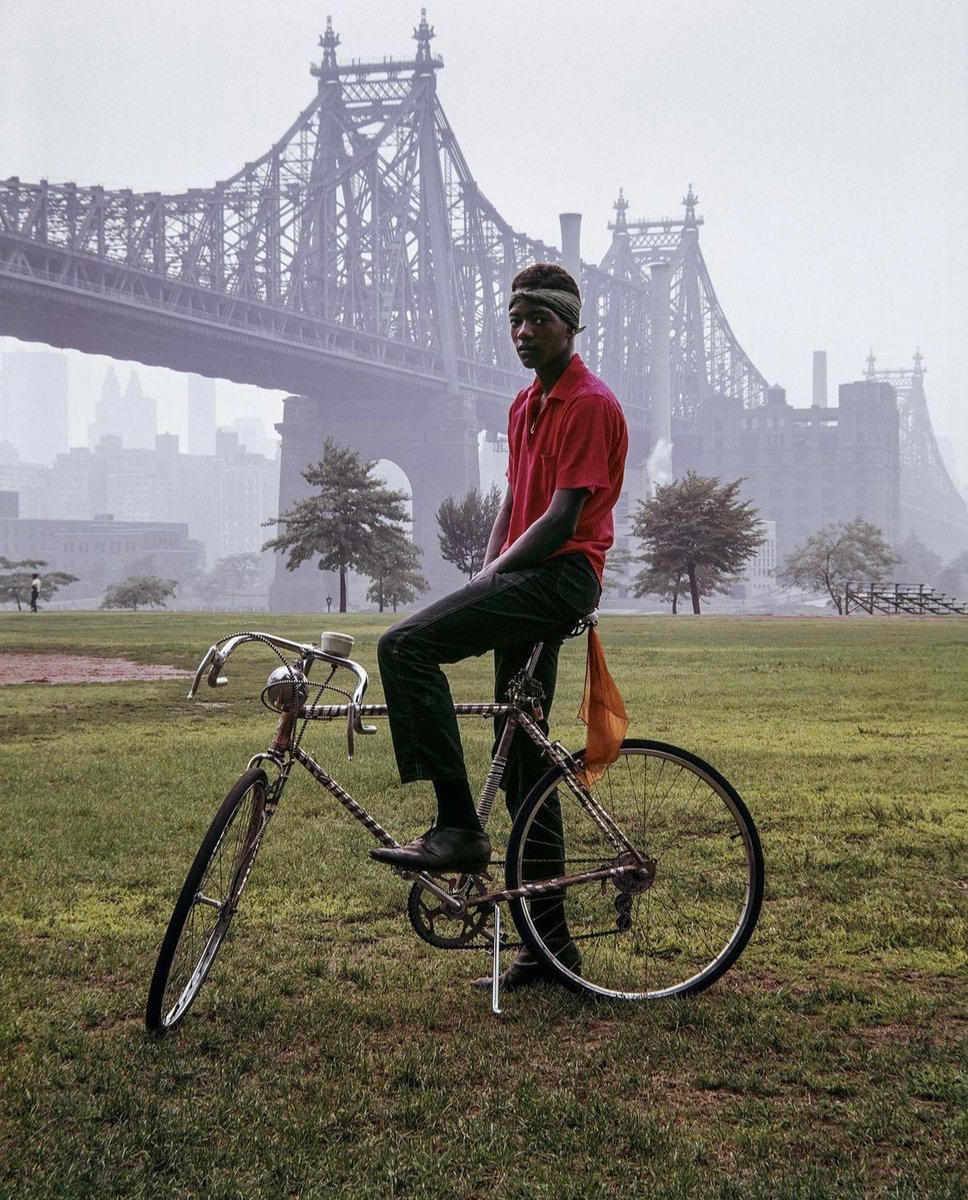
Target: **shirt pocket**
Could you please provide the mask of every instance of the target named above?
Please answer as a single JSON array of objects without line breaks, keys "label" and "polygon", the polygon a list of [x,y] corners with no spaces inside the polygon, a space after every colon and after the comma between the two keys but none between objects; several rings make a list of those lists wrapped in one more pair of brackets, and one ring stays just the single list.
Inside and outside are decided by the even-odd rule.
[{"label": "shirt pocket", "polygon": [[538,461],[538,477],[542,486],[550,488],[553,492],[556,483],[558,456],[557,454],[540,454]]}]

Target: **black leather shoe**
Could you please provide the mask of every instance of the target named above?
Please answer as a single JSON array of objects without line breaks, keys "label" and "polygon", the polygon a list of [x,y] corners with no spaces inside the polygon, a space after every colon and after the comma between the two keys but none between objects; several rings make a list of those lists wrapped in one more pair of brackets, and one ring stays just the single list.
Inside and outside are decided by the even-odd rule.
[{"label": "black leather shoe", "polygon": [[[498,977],[501,990],[511,991],[545,982],[559,982],[558,977],[553,975],[534,956],[528,949],[521,949],[509,967]],[[581,975],[581,954],[574,942],[570,940],[555,951],[556,956],[565,967],[577,975]],[[483,990],[492,988],[492,976],[485,976],[471,980],[471,986]]]},{"label": "black leather shoe", "polygon": [[474,872],[481,870],[488,864],[491,853],[491,843],[483,831],[452,827],[433,827],[407,845],[397,848],[382,847],[370,850],[370,858],[404,870],[420,870],[438,873],[449,871]]}]

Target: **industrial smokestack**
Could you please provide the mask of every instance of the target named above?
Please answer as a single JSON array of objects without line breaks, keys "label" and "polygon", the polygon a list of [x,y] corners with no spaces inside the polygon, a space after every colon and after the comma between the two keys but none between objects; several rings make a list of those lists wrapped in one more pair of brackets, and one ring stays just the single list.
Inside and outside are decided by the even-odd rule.
[{"label": "industrial smokestack", "polygon": [[581,287],[580,233],[582,214],[578,213],[560,213],[559,217],[561,234],[563,266]]},{"label": "industrial smokestack", "polygon": [[828,403],[827,396],[827,357],[825,351],[813,351],[813,381],[812,402],[814,406],[826,408]]}]

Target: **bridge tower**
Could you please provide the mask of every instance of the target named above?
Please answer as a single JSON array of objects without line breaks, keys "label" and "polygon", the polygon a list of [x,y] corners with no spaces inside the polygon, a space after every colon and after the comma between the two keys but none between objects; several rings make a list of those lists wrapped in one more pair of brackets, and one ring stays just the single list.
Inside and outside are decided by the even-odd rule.
[{"label": "bridge tower", "polygon": [[[422,569],[435,592],[458,584],[461,576],[438,555],[436,510],[447,495],[460,496],[479,483],[476,404],[460,384],[452,238],[447,208],[447,192],[438,140],[436,73],[444,63],[430,51],[435,32],[423,13],[413,34],[417,47],[414,59],[338,65],[336,54],[339,39],[329,18],[320,42],[323,60],[310,71],[318,79],[319,115],[311,176],[312,204],[305,209],[302,234],[308,248],[313,306],[324,316],[366,328],[374,305],[381,307],[381,324],[396,320],[408,324],[412,338],[437,352],[444,379],[387,382],[361,373],[351,382],[321,373],[316,387],[285,399],[281,435],[280,513],[310,491],[300,472],[321,458],[326,438],[358,450],[365,460],[390,459],[407,474],[413,497],[413,540],[424,550]],[[280,555],[269,597],[273,611],[318,610],[324,590],[317,568],[308,563],[289,573]],[[399,257],[390,276],[378,261],[381,255]],[[391,208],[389,226],[379,207]],[[396,246],[385,233],[397,232]]]},{"label": "bridge tower", "polygon": [[952,480],[939,450],[931,422],[924,385],[926,370],[921,352],[917,348],[911,369],[878,369],[873,349],[867,358],[864,379],[890,383],[897,395],[900,439],[900,519],[902,537],[913,532],[946,560],[968,545],[968,506]]}]

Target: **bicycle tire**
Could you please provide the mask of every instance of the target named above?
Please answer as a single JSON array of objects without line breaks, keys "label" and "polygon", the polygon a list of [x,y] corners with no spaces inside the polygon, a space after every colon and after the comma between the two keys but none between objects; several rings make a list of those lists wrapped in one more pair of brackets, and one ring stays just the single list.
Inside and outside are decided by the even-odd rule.
[{"label": "bicycle tire", "polygon": [[149,989],[146,1010],[146,1026],[149,1032],[162,1037],[181,1022],[207,979],[234,916],[260,846],[266,823],[267,775],[262,769],[249,769],[238,778],[222,802],[203,839],[176,902],[158,956]]},{"label": "bicycle tire", "polygon": [[[614,876],[570,884],[547,895],[513,899],[509,906],[520,936],[550,976],[573,990],[601,998],[647,1000],[697,993],[712,984],[735,962],[753,934],[764,894],[764,864],[760,840],[748,809],[735,789],[720,773],[693,754],[662,742],[630,739],[623,743],[618,759],[592,789],[592,795],[623,832],[639,859],[614,845],[563,780],[565,768],[553,767],[530,792],[513,824],[506,861],[506,882],[510,890],[557,876],[619,868]],[[555,821],[565,846],[563,857],[557,850]]]}]

